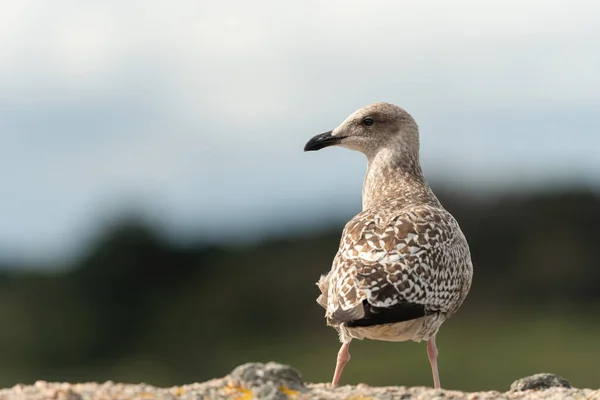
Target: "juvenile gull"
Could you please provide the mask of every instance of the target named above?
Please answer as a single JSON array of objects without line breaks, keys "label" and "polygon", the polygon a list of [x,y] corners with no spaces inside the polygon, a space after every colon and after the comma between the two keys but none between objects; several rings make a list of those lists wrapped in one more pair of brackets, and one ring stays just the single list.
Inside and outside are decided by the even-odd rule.
[{"label": "juvenile gull", "polygon": [[362,211],[348,222],[343,231],[339,248],[329,273],[321,277],[317,284],[321,292],[317,302],[324,307],[327,324],[337,329],[341,343],[332,384],[337,386],[344,367],[350,359],[349,346],[352,339],[368,339],[388,341],[427,341],[427,352],[436,389],[440,387],[435,338],[442,323],[459,309],[470,289],[473,271],[468,243],[453,216],[443,208],[424,178],[419,159],[419,131],[415,120],[403,109],[389,103],[375,103],[353,113],[334,130],[313,137],[305,146],[304,151],[318,150],[328,146],[337,145],[364,153],[367,157],[368,167],[362,190]]}]

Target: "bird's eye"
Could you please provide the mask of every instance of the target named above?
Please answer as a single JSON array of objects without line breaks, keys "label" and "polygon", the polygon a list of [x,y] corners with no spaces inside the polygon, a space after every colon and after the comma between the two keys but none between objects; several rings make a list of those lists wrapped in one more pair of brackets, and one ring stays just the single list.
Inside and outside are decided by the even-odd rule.
[{"label": "bird's eye", "polygon": [[373,125],[374,121],[372,118],[371,118],[368,117],[363,119],[363,123],[364,125],[369,126]]}]

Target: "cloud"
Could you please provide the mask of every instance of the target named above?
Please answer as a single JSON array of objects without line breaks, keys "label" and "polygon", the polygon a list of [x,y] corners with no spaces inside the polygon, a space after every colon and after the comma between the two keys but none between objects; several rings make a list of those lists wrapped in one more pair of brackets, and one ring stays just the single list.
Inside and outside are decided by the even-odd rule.
[{"label": "cloud", "polygon": [[199,221],[215,235],[289,221],[317,221],[332,208],[348,214],[360,204],[358,197],[365,162],[356,154],[334,150],[317,156],[301,154],[303,142],[314,134],[332,128],[355,109],[373,101],[389,101],[406,107],[422,126],[423,163],[431,179],[476,187],[547,182],[557,177],[597,180],[598,176],[584,171],[599,170],[596,108],[600,105],[600,55],[597,51],[600,5],[586,1],[371,1],[241,2],[178,1],[177,6],[164,1],[98,2],[57,1],[46,4],[24,0],[9,3],[0,15],[0,134],[0,165],[5,175],[5,205],[0,211],[0,243],[46,243],[44,249],[72,247],[73,238],[100,215],[104,205],[134,197],[175,225]]},{"label": "cloud", "polygon": [[207,112],[247,119],[280,110],[288,110],[315,97],[333,98],[336,91],[378,92],[377,85],[407,91],[417,102],[432,104],[432,92],[437,92],[440,103],[460,96],[463,103],[484,99],[492,107],[512,96],[523,103],[540,98],[540,90],[545,90],[546,98],[554,98],[566,91],[570,98],[597,99],[598,80],[594,72],[600,61],[598,53],[592,50],[600,35],[595,27],[600,15],[600,8],[593,3],[557,1],[509,2],[375,1],[366,6],[359,2],[321,1],[281,3],[273,1],[180,2],[178,7],[167,6],[162,1],[88,3],[57,1],[50,7],[40,7],[34,2],[16,2],[2,18],[3,36],[15,39],[2,42],[3,72],[0,77],[5,85],[14,80],[12,96],[45,97],[50,90],[54,96],[87,94],[92,98],[111,84],[138,73],[148,76],[148,84],[156,84],[175,110],[198,114],[200,106]]}]

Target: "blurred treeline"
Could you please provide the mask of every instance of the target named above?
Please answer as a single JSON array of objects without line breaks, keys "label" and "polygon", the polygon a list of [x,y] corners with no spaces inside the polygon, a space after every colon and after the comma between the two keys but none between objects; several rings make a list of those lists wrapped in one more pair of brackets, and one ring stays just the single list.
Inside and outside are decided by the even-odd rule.
[{"label": "blurred treeline", "polygon": [[[274,238],[255,245],[204,245],[200,239],[180,244],[156,227],[132,216],[105,228],[74,265],[47,272],[25,272],[16,265],[4,265],[0,273],[0,387],[40,380],[96,381],[113,380],[167,385],[182,384],[221,376],[243,362],[276,360],[299,368],[308,381],[329,381],[338,347],[335,331],[324,326],[323,311],[315,302],[318,292],[314,282],[329,269],[344,221],[324,231]],[[590,190],[569,190],[472,198],[442,191],[439,197],[460,223],[469,240],[476,269],[473,288],[462,310],[443,327],[438,338],[442,384],[453,389],[506,389],[512,380],[534,372],[559,372],[577,386],[600,387],[600,241],[600,197]],[[353,358],[343,377],[344,383],[432,385],[424,344],[354,341],[351,347]]]}]

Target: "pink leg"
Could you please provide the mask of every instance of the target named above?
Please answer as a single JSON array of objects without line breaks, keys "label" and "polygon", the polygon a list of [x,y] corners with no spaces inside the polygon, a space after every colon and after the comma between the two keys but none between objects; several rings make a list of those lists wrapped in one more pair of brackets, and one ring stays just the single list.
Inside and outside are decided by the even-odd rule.
[{"label": "pink leg", "polygon": [[336,366],[334,376],[332,382],[333,387],[337,386],[342,374],[343,370],[345,366],[349,361],[351,357],[349,351],[350,341],[343,343],[338,353]]},{"label": "pink leg", "polygon": [[439,390],[440,386],[440,382],[438,369],[437,362],[438,353],[435,341],[435,335],[429,339],[427,346],[427,350],[428,356],[432,371],[434,383],[434,387]]}]

